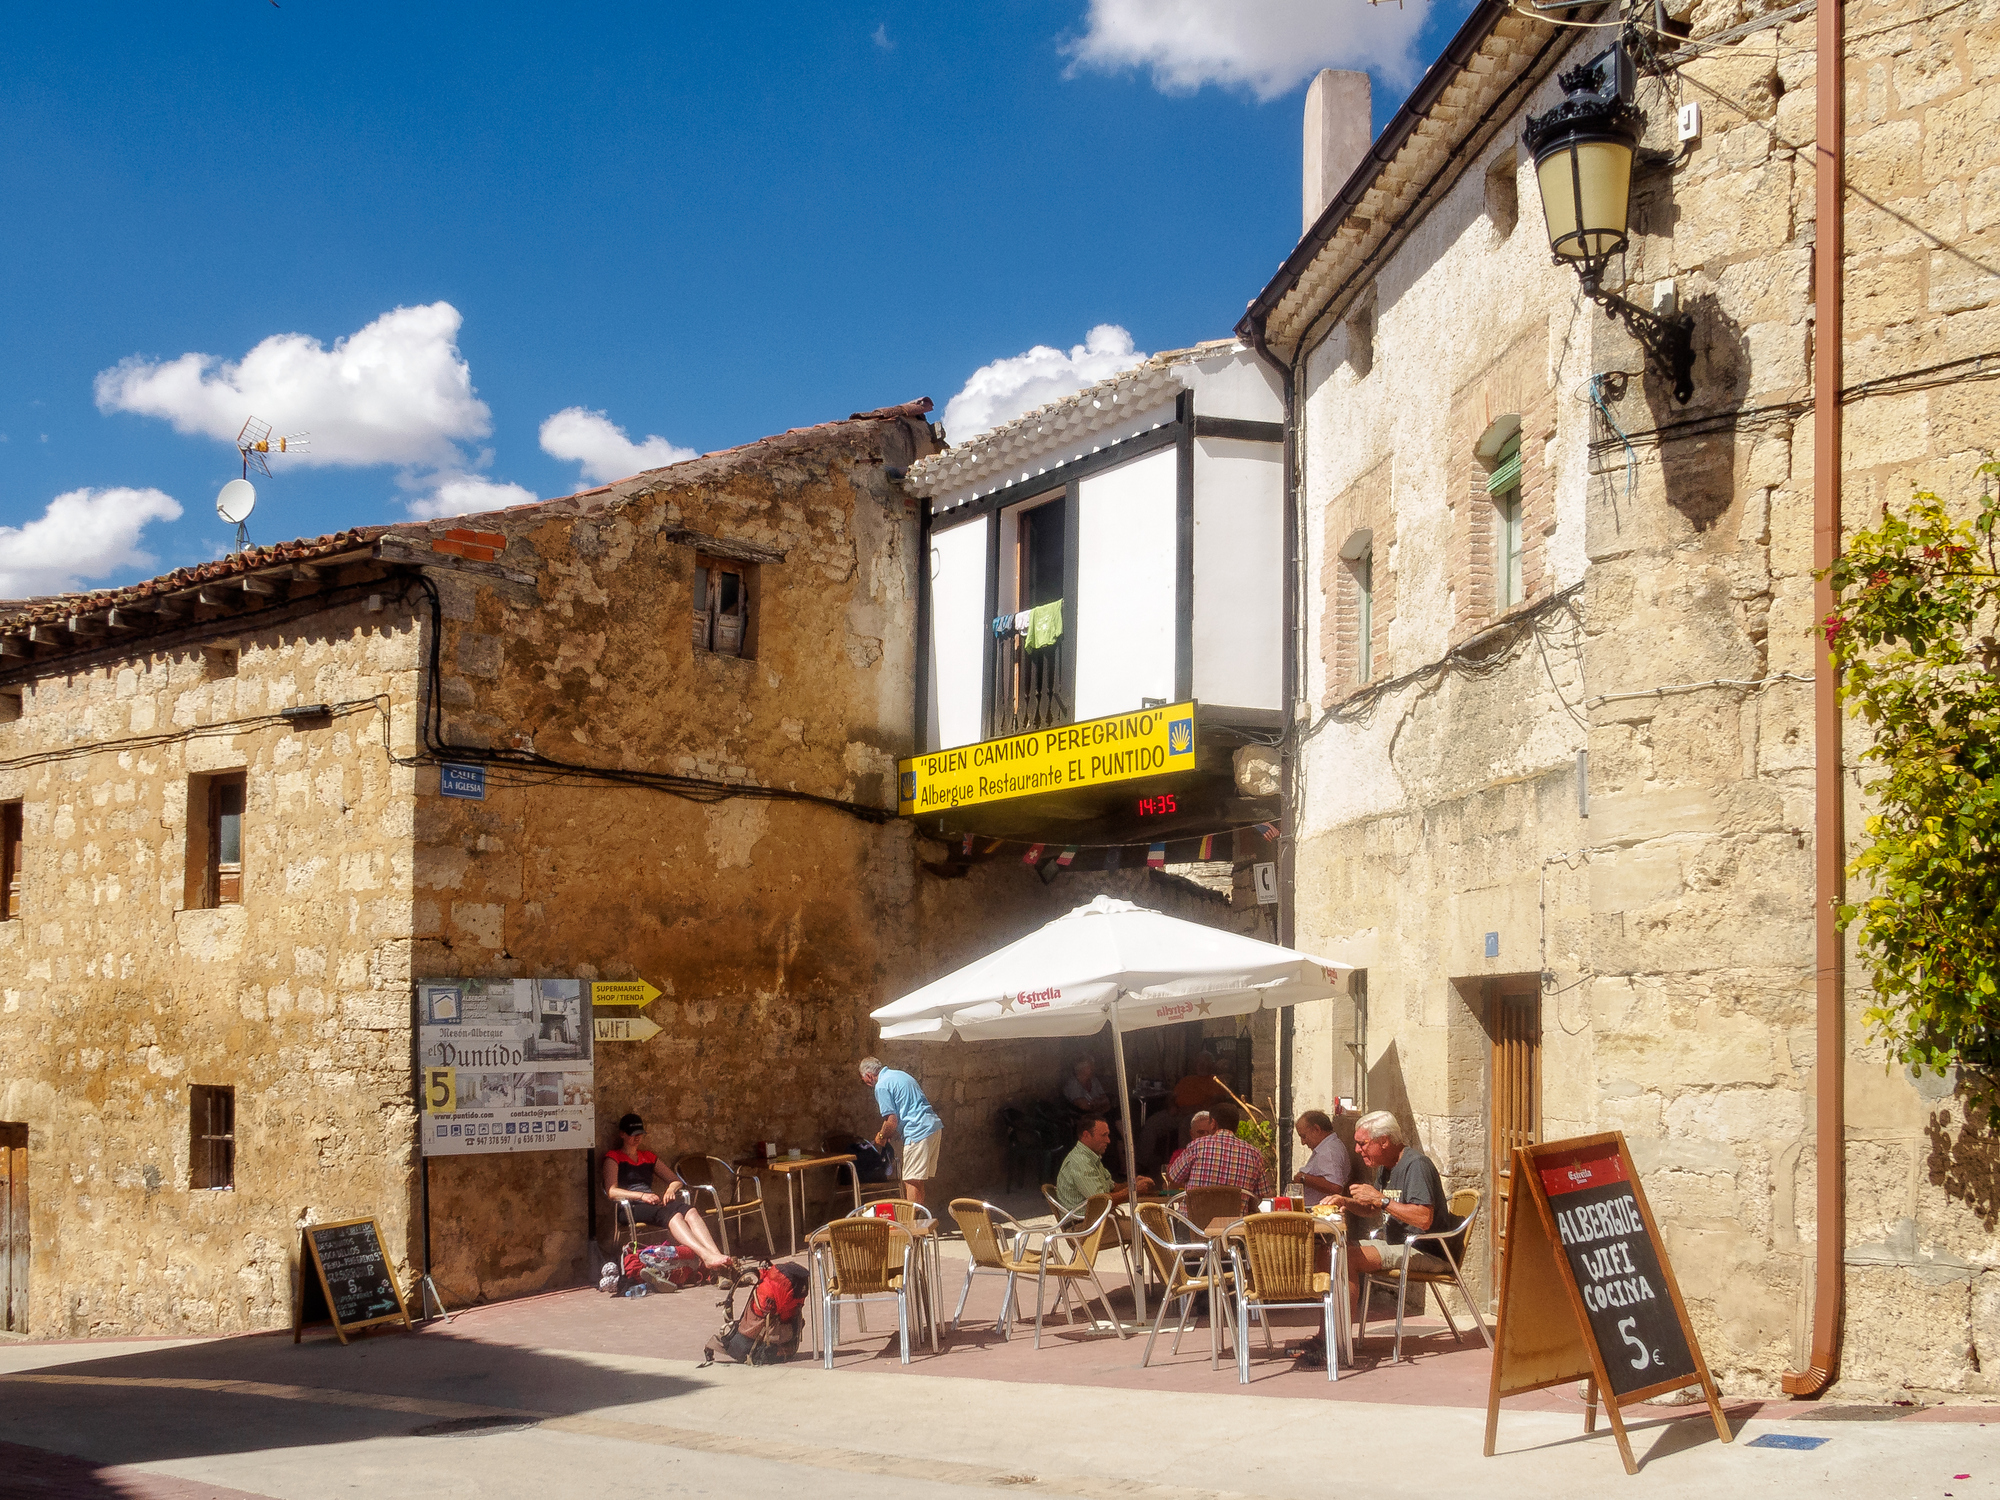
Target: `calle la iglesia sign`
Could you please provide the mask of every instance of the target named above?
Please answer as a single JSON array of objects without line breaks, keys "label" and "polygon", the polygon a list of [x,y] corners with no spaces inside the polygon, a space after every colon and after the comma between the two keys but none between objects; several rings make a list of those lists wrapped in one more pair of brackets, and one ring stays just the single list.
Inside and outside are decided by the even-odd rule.
[{"label": "calle la iglesia sign", "polygon": [[925,754],[899,761],[899,814],[919,816],[1049,792],[1104,785],[1137,778],[1196,771],[1195,704],[1191,701],[1141,710]]}]

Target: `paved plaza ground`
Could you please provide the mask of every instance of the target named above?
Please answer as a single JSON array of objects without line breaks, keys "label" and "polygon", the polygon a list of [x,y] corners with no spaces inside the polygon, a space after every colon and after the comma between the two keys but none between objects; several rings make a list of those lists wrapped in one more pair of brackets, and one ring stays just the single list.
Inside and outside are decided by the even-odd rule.
[{"label": "paved plaza ground", "polygon": [[[323,1329],[295,1347],[289,1332],[200,1341],[0,1343],[0,1495],[176,1499],[417,1495],[486,1497],[712,1495],[885,1500],[994,1489],[1108,1500],[1225,1500],[1234,1496],[1645,1495],[2000,1496],[2000,1408],[1936,1407],[1916,1411],[1729,1401],[1734,1443],[1721,1445],[1703,1408],[1632,1410],[1639,1475],[1626,1477],[1608,1431],[1586,1438],[1574,1391],[1546,1391],[1506,1403],[1495,1458],[1480,1455],[1489,1357],[1476,1339],[1455,1346],[1436,1320],[1420,1323],[1403,1364],[1390,1364],[1388,1338],[1371,1337],[1337,1383],[1255,1346],[1250,1385],[1239,1386],[1231,1363],[1211,1373],[1205,1327],[1141,1370],[1142,1341],[1056,1320],[1037,1351],[1026,1333],[998,1338],[999,1280],[980,1278],[959,1333],[899,1364],[890,1311],[871,1311],[869,1334],[848,1331],[830,1374],[813,1358],[769,1368],[699,1365],[701,1346],[720,1316],[713,1289],[625,1301],[583,1289],[471,1310],[416,1332],[361,1333],[345,1348]],[[945,1266],[949,1314],[964,1264],[949,1246]],[[1753,1444],[1769,1435],[1822,1440],[1806,1449]],[[1115,1303],[1130,1312],[1121,1274],[1110,1273]]]}]

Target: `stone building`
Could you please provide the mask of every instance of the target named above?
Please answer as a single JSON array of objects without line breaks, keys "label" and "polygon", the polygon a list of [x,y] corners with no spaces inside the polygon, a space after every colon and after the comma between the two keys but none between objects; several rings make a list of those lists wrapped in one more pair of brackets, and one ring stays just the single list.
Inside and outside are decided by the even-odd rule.
[{"label": "stone building", "polygon": [[[1842,1391],[1994,1392],[2000,1321],[1991,1149],[1968,1131],[1947,1082],[1888,1069],[1860,1023],[1864,984],[1849,975],[1841,1056],[1821,1055],[1815,1032],[1815,773],[1846,785],[1848,850],[1862,818],[1851,727],[1845,757],[1815,753],[1813,547],[1814,298],[1816,13],[1812,4],[1669,2],[1667,32],[1633,35],[1646,148],[1634,173],[1630,244],[1604,284],[1644,308],[1694,317],[1693,400],[1679,404],[1669,374],[1552,259],[1524,122],[1563,99],[1557,76],[1616,39],[1483,3],[1365,155],[1324,117],[1358,81],[1324,76],[1308,102],[1305,236],[1239,327],[1286,375],[1297,541],[1294,735],[1287,769],[1296,942],[1363,966],[1351,998],[1299,1019],[1299,1096],[1357,1093],[1402,1115],[1454,1182],[1504,1196],[1510,1145],[1617,1128],[1631,1141],[1710,1364],[1728,1389],[1772,1391],[1813,1357],[1808,1318],[1845,1300]],[[2000,4],[1869,0],[1847,7],[1844,523],[1864,525],[1916,486],[1968,494],[2000,428],[2000,133]],[[1815,1286],[1820,1161],[1814,1103],[1824,1070],[1843,1110],[1844,1287]],[[1492,1212],[1472,1251],[1490,1277]],[[1686,104],[1700,105],[1696,138],[1679,140]]]},{"label": "stone building", "polygon": [[[405,1284],[427,1262],[450,1304],[575,1284],[588,1270],[594,1196],[581,1150],[418,1159],[412,983],[445,977],[648,980],[657,1037],[596,1048],[596,1144],[627,1108],[647,1114],[655,1150],[738,1156],[760,1139],[816,1146],[829,1130],[873,1131],[874,1107],[852,1064],[876,1044],[867,1011],[1105,890],[1198,919],[1237,922],[1225,899],[1142,868],[1044,882],[1016,859],[953,867],[894,813],[894,761],[913,744],[917,509],[899,477],[938,444],[923,401],[792,432],[561,499],[455,520],[372,528],[242,554],[115,591],[14,605],[0,619],[0,801],[10,833],[0,947],[0,1145],[27,1164],[26,1298],[8,1298],[9,1317],[37,1336],[259,1329],[289,1319],[300,1224],[374,1215]],[[992,1117],[999,1103],[1053,1093],[1073,1047],[1040,1043],[908,1049],[948,1131],[940,1193],[988,1185],[1004,1170]],[[440,763],[484,771],[483,799],[440,796]]]}]

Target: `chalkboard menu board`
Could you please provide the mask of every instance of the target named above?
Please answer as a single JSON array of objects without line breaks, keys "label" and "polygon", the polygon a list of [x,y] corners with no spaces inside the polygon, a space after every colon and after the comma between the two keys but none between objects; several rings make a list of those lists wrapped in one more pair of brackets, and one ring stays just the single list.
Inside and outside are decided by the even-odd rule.
[{"label": "chalkboard menu board", "polygon": [[1663,1244],[1621,1134],[1612,1133],[1519,1149],[1514,1153],[1500,1277],[1499,1312],[1485,1443],[1486,1455],[1494,1453],[1500,1399],[1508,1395],[1578,1380],[1588,1381],[1584,1430],[1595,1431],[1597,1395],[1601,1392],[1628,1474],[1637,1471],[1620,1412],[1623,1406],[1693,1385],[1701,1386],[1722,1442],[1731,1440],[1715,1388],[1691,1329]]},{"label": "chalkboard menu board", "polygon": [[302,1230],[299,1266],[299,1295],[295,1315],[295,1344],[307,1325],[329,1321],[343,1344],[352,1329],[399,1321],[411,1326],[402,1296],[382,1246],[379,1228],[372,1218],[309,1226]]}]

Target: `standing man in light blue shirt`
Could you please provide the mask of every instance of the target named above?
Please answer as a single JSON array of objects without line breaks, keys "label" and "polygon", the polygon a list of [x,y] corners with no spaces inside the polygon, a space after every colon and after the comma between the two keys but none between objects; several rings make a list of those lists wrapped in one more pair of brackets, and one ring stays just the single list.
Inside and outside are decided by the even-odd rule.
[{"label": "standing man in light blue shirt", "polygon": [[924,1182],[935,1175],[942,1139],[942,1123],[916,1080],[908,1073],[885,1067],[880,1058],[866,1057],[859,1064],[860,1078],[873,1089],[882,1120],[873,1142],[879,1149],[894,1135],[900,1135],[902,1143],[900,1153],[904,1195],[913,1202],[924,1202]]}]

